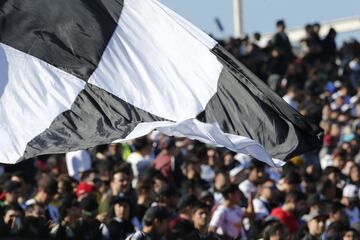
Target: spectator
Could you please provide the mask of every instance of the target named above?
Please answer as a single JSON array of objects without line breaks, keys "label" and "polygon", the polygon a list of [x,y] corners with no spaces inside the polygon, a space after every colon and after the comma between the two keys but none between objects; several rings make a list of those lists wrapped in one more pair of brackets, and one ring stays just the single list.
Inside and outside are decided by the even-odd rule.
[{"label": "spectator", "polygon": [[304,240],[313,240],[320,239],[320,237],[323,233],[325,229],[325,225],[326,215],[322,214],[320,211],[314,210],[316,211],[311,212],[303,217],[307,224],[308,232],[305,237],[301,238]]},{"label": "spectator", "polygon": [[213,215],[209,224],[209,232],[215,232],[220,235],[225,237],[246,239],[246,235],[242,224],[242,220],[247,216],[250,216],[253,212],[251,198],[249,209],[245,210],[239,207],[240,201],[240,191],[236,185],[226,185],[222,190],[222,194],[224,198],[224,202],[217,207]]},{"label": "spectator", "polygon": [[133,143],[134,149],[135,147],[135,152],[131,153],[128,158],[127,161],[131,164],[133,173],[134,175],[133,186],[135,187],[137,183],[137,179],[141,179],[144,173],[144,171],[150,167],[152,160],[150,156],[150,154],[152,151],[152,147],[151,142],[147,136],[140,138],[134,140]]},{"label": "spectator", "polygon": [[158,239],[165,234],[167,230],[169,214],[167,210],[163,207],[156,206],[148,209],[145,214],[143,220],[144,227],[142,231],[137,231],[125,239],[128,240],[147,240]]},{"label": "spectator", "polygon": [[128,236],[135,231],[134,226],[131,221],[131,209],[130,202],[127,198],[123,197],[118,197],[113,200],[113,208],[112,219],[106,224],[106,228],[103,228],[102,232],[106,239],[113,240],[125,240],[127,236]]},{"label": "spectator", "polygon": [[292,234],[296,232],[299,228],[300,227],[299,222],[295,215],[295,211],[298,204],[301,198],[300,193],[295,191],[292,191],[287,193],[285,198],[285,202],[281,207],[275,208],[272,210],[271,215],[272,216],[276,218],[283,224],[287,227],[289,234]]},{"label": "spectator", "polygon": [[38,187],[36,195],[31,199],[25,202],[25,209],[31,205],[36,203],[43,207],[45,211],[45,215],[47,220],[52,222],[54,223],[58,223],[59,219],[59,213],[57,208],[51,204],[50,204],[54,196],[57,192],[57,185],[55,180],[48,176],[42,176],[38,181]]},{"label": "spectator", "polygon": [[257,184],[262,183],[265,177],[265,164],[259,161],[253,161],[250,166],[249,169],[249,173],[248,178],[241,183],[240,182],[239,188],[245,196],[245,197],[249,199],[250,195],[256,195],[257,191]]}]

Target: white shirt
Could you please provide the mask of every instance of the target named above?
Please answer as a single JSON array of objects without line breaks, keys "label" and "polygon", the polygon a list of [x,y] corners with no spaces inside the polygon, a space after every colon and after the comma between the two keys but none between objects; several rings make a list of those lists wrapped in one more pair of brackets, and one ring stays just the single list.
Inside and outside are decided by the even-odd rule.
[{"label": "white shirt", "polygon": [[246,236],[242,226],[242,223],[244,214],[244,210],[238,206],[235,206],[231,208],[228,208],[223,205],[221,205],[214,211],[213,215],[209,224],[210,227],[214,227],[217,229],[216,232],[221,235],[226,235],[234,238],[241,237],[241,239],[246,239]]},{"label": "white shirt", "polygon": [[265,201],[258,198],[254,198],[256,199],[253,199],[253,203],[254,211],[256,215],[256,219],[262,219],[267,217],[270,213],[266,206],[267,205],[263,202]]},{"label": "white shirt", "polygon": [[80,173],[90,169],[91,167],[92,160],[91,159],[90,153],[86,150],[77,150],[79,151],[70,152],[66,153],[66,161],[67,169],[69,176],[70,176],[78,180],[80,179]]},{"label": "white shirt", "polygon": [[257,188],[255,184],[250,181],[250,180],[247,179],[245,180],[239,184],[239,188],[241,192],[245,195],[246,198],[249,198],[251,194],[251,193],[255,193],[257,192]]},{"label": "white shirt", "polygon": [[142,176],[145,170],[150,167],[152,160],[147,156],[143,156],[138,152],[134,152],[130,154],[127,160],[127,162],[131,164],[133,173],[134,175],[133,187],[136,187],[136,185],[138,178]]}]

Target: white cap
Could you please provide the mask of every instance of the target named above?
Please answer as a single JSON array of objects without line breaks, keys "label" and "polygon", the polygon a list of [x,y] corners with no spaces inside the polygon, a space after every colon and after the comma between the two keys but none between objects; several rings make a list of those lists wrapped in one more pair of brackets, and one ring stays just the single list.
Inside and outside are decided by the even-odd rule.
[{"label": "white cap", "polygon": [[358,187],[352,184],[349,184],[345,186],[343,190],[343,197],[354,198],[358,198],[359,196],[359,191]]}]

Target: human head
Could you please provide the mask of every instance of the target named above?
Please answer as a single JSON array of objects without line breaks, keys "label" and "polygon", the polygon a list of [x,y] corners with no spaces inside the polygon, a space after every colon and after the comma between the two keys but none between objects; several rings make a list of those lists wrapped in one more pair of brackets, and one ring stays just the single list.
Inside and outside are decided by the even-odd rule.
[{"label": "human head", "polygon": [[326,219],[326,215],[321,213],[320,211],[313,211],[303,217],[304,220],[306,221],[309,232],[309,234],[316,237],[320,237],[320,236],[324,231],[325,223]]},{"label": "human head", "polygon": [[143,218],[144,229],[142,230],[146,233],[154,235],[158,237],[160,237],[166,233],[168,224],[169,213],[166,208],[158,206],[154,206],[147,209]]},{"label": "human head", "polygon": [[93,192],[95,192],[95,187],[93,185],[86,182],[81,182],[78,186],[76,190],[76,194],[79,201],[85,197]]},{"label": "human head", "polygon": [[221,193],[224,198],[229,204],[230,206],[233,205],[240,204],[241,198],[240,191],[237,185],[231,184],[224,186],[221,191]]},{"label": "human head", "polygon": [[259,193],[260,197],[261,197],[265,199],[269,202],[274,202],[274,199],[275,201],[277,191],[276,186],[273,180],[269,179],[268,179],[264,181],[264,182],[260,187]]},{"label": "human head", "polygon": [[53,198],[53,197],[57,192],[57,182],[53,179],[50,177],[46,175],[43,175],[38,181],[37,186],[38,184],[38,189],[37,193],[35,197],[37,202],[40,204],[45,205],[49,203]]},{"label": "human head", "polygon": [[177,206],[178,212],[180,213],[180,217],[190,220],[191,216],[191,211],[194,205],[198,204],[198,200],[195,195],[191,194],[184,194],[179,200]]},{"label": "human head", "polygon": [[210,213],[209,209],[207,205],[203,203],[198,203],[192,208],[192,212],[191,219],[194,225],[195,229],[199,230],[199,231],[206,227],[208,225],[209,221]]},{"label": "human head", "polygon": [[133,141],[133,145],[136,151],[140,152],[141,154],[145,156],[151,153],[152,147],[152,145],[150,139],[147,137],[149,136],[146,136],[138,138]]},{"label": "human head", "polygon": [[281,179],[279,186],[279,190],[283,192],[289,192],[298,190],[299,186],[301,182],[301,177],[297,171],[292,170],[285,173],[285,174]]},{"label": "human head", "polygon": [[278,20],[276,23],[276,28],[278,32],[284,32],[286,27],[285,22],[284,20]]},{"label": "human head", "polygon": [[265,164],[259,161],[255,160],[253,160],[250,165],[249,168],[249,175],[248,179],[252,182],[256,184],[258,184],[262,182],[264,180],[265,176]]},{"label": "human head", "polygon": [[22,187],[20,183],[16,181],[12,181],[10,180],[5,183],[3,191],[4,191],[5,195],[4,203],[8,205],[17,203],[21,193],[21,187]]},{"label": "human head", "polygon": [[223,187],[224,186],[229,184],[230,182],[230,180],[228,172],[223,169],[216,169],[215,172],[215,181],[214,185],[216,190],[221,190]]},{"label": "human head", "polygon": [[302,194],[298,191],[291,191],[287,193],[286,192],[285,201],[284,205],[286,205],[287,211],[291,212],[295,211],[296,208],[298,203],[301,199],[302,198]]},{"label": "human head", "polygon": [[112,203],[113,207],[113,213],[114,217],[115,217],[122,220],[130,220],[130,214],[131,216],[130,209],[131,211],[130,205],[130,201],[128,198],[124,197],[116,197],[113,201]]},{"label": "human head", "polygon": [[23,228],[22,221],[23,215],[23,211],[22,209],[19,205],[15,204],[10,204],[5,210],[4,216],[3,219],[4,223],[10,228],[10,233],[15,234],[20,233]]},{"label": "human head", "polygon": [[343,230],[342,236],[342,240],[358,240],[360,238],[359,233],[358,231],[352,228],[349,228],[344,231]]},{"label": "human head", "polygon": [[81,200],[80,205],[80,206],[82,210],[82,217],[85,219],[93,219],[97,214],[98,205],[96,197],[92,195],[89,195],[87,196]]},{"label": "human head", "polygon": [[113,195],[116,195],[120,193],[124,193],[128,192],[131,188],[131,176],[130,169],[129,169],[126,167],[122,167],[113,173],[112,179],[110,185]]},{"label": "human head", "polygon": [[263,239],[266,240],[283,240],[287,239],[287,232],[285,227],[284,226],[284,225],[277,221],[276,221],[266,226],[263,232]]},{"label": "human head", "polygon": [[339,202],[332,202],[332,203],[328,205],[327,209],[328,209],[327,211],[329,215],[329,221],[331,222],[342,221],[346,218],[344,210],[345,206]]},{"label": "human head", "polygon": [[341,203],[345,205],[346,207],[351,208],[354,206],[356,206],[359,201],[359,190],[357,186],[352,184],[349,184],[344,187],[342,196]]}]

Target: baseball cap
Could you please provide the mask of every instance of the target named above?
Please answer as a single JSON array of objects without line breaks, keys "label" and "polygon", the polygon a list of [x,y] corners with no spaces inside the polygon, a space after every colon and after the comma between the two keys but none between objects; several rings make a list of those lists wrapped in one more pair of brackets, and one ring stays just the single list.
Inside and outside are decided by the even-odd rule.
[{"label": "baseball cap", "polygon": [[359,197],[359,191],[358,187],[352,184],[349,184],[345,186],[343,190],[343,196],[346,197],[353,199],[354,199]]},{"label": "baseball cap", "polygon": [[83,182],[79,184],[76,190],[76,193],[77,197],[78,197],[86,193],[92,192],[96,190],[95,189],[93,185],[85,182]]},{"label": "baseball cap", "polygon": [[169,212],[165,207],[158,206],[154,206],[149,208],[148,208],[143,218],[144,223],[151,223],[156,219],[158,219],[160,221],[167,219],[171,216]]},{"label": "baseball cap", "polygon": [[307,222],[308,222],[314,219],[321,217],[325,217],[328,216],[324,213],[317,210],[313,210],[315,211],[312,211],[308,214],[304,215],[302,219]]},{"label": "baseball cap", "polygon": [[192,194],[184,194],[180,199],[177,205],[177,209],[181,210],[187,207],[191,207],[198,203],[198,200],[196,196]]}]

